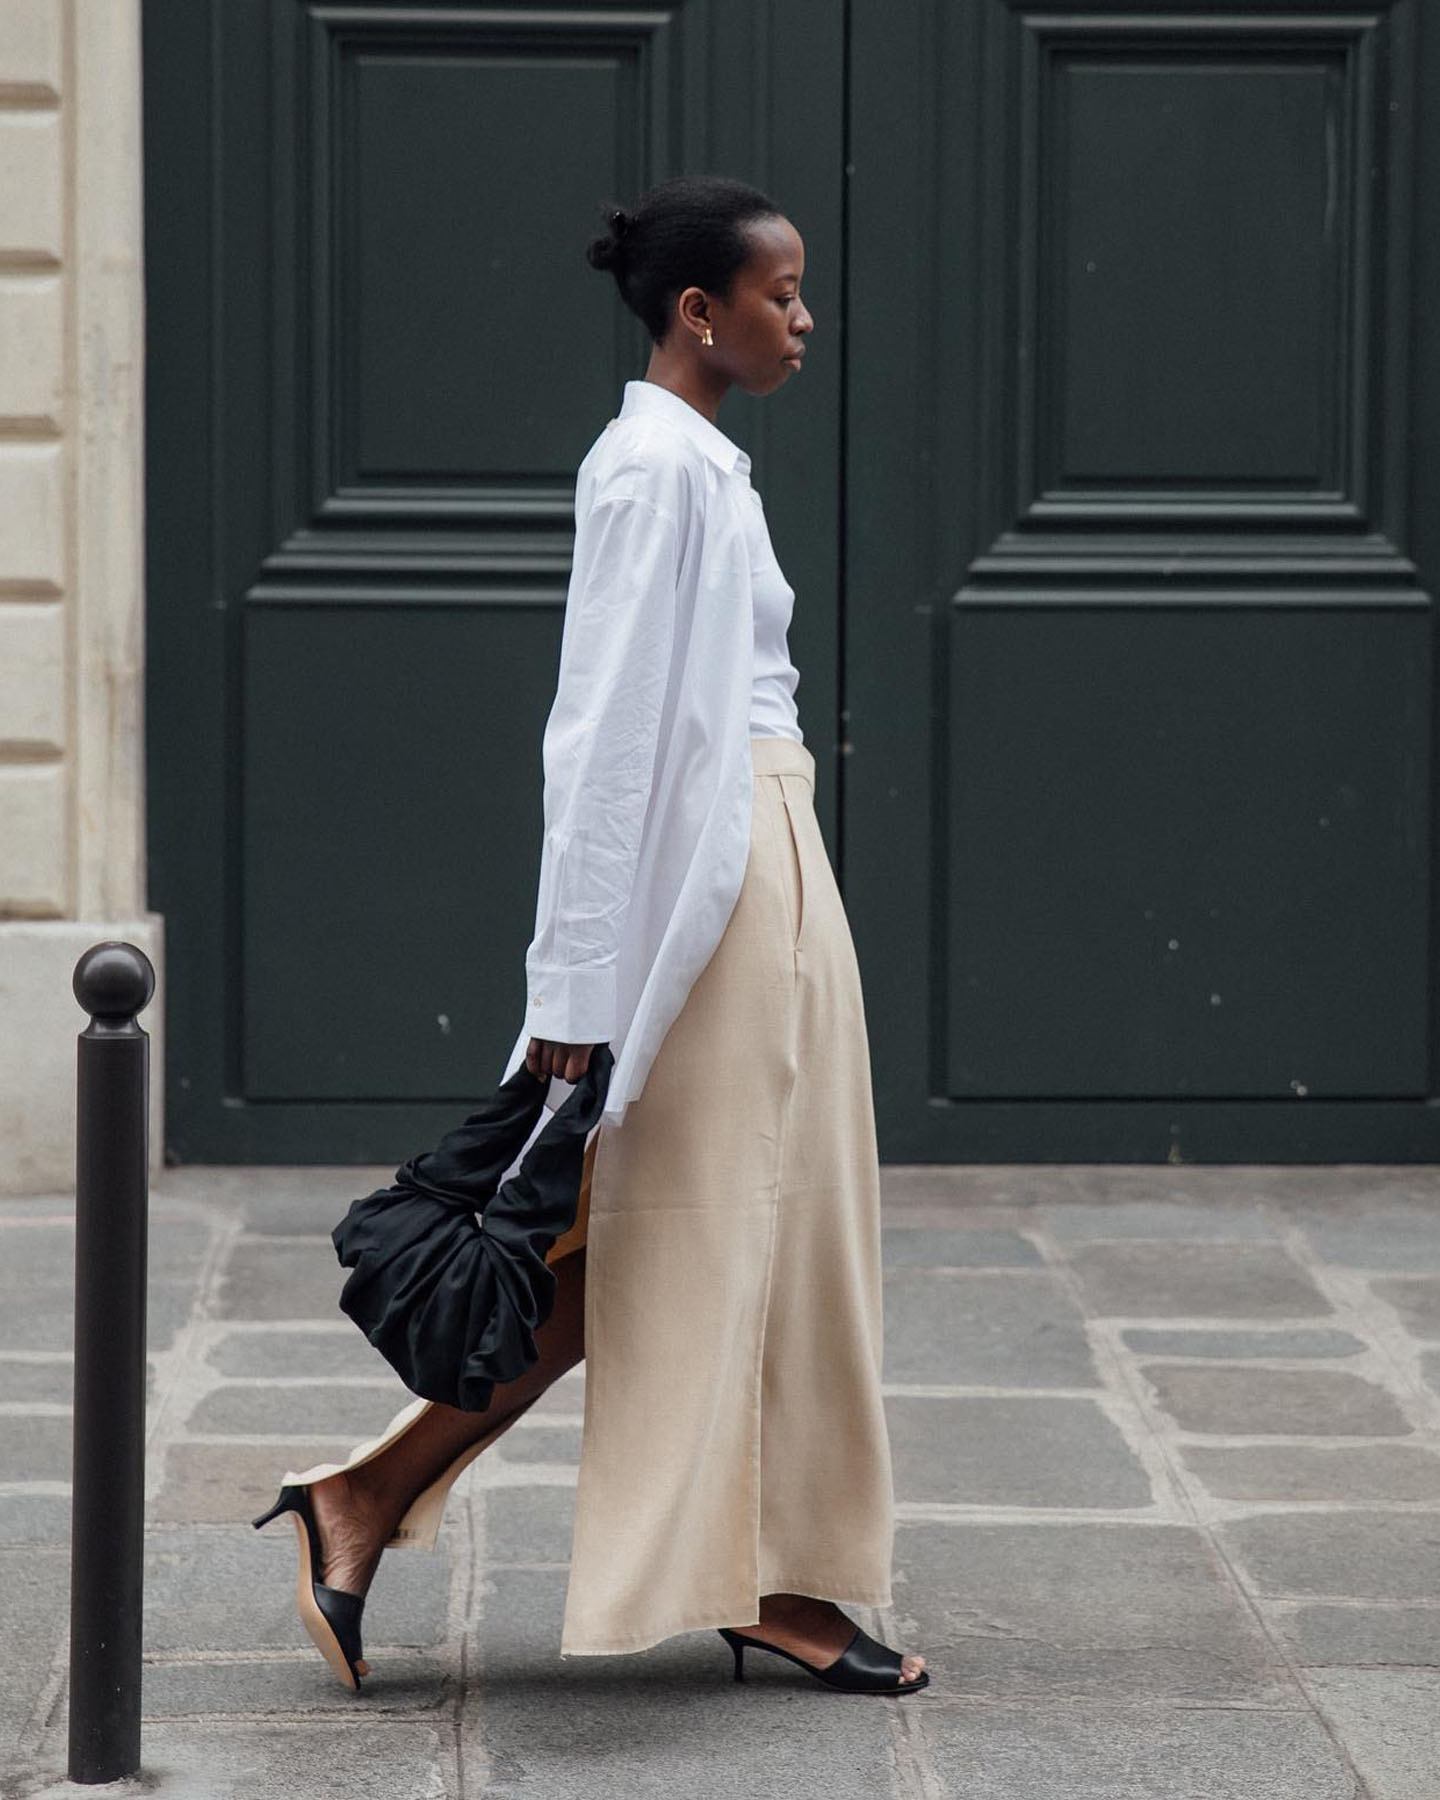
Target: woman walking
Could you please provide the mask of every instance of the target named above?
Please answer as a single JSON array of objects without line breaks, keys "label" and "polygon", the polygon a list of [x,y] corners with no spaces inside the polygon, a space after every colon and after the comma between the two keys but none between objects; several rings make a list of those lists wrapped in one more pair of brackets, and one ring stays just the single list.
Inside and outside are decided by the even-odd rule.
[{"label": "woman walking", "polygon": [[477,1414],[419,1400],[345,1462],[288,1476],[275,1510],[294,1513],[300,1542],[299,1607],[312,1637],[342,1681],[359,1686],[363,1597],[387,1545],[432,1544],[454,1478],[567,1370],[586,1360],[585,1414],[561,1655],[638,1651],[686,1629],[718,1628],[742,1673],[746,1648],[770,1649],[844,1692],[911,1693],[928,1684],[923,1657],[880,1644],[840,1608],[890,1605],[894,1493],[883,1405],[879,1177],[865,1019],[854,945],[813,807],[815,762],[800,730],[787,636],[795,595],[777,564],[748,458],[713,421],[729,387],[768,397],[796,376],[813,322],[799,295],[805,251],[795,227],[761,191],[720,177],[681,177],[653,188],[587,250],[649,329],[653,353],[577,472],[575,547],[555,700],[544,732],[545,828],[525,1022],[507,1068],[575,1083],[602,1042],[616,1055],[604,1112],[587,1145],[577,1224],[548,1254],[558,1287],[536,1364]]}]

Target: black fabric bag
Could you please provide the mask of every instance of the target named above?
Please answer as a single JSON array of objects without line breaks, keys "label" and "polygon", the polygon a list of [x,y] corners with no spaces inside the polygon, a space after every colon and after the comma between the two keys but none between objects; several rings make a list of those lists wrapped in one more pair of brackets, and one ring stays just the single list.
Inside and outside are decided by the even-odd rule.
[{"label": "black fabric bag", "polygon": [[340,1306],[416,1395],[466,1410],[484,1411],[497,1384],[511,1381],[539,1359],[533,1333],[550,1317],[558,1282],[544,1257],[577,1219],[586,1139],[603,1111],[615,1059],[608,1044],[595,1045],[585,1073],[526,1152],[514,1176],[499,1186],[501,1176],[520,1151],[542,1112],[550,1078],[534,1076],[523,1062],[483,1105],[429,1151],[413,1157],[396,1172],[395,1184],[355,1201],[332,1235],[340,1264],[352,1270],[340,1294]]}]

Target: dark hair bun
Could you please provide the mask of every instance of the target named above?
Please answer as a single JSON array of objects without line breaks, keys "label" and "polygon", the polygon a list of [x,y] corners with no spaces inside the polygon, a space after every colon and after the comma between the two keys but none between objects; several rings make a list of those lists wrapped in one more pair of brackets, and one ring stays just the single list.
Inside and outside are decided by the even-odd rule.
[{"label": "dark hair bun", "polygon": [[609,234],[593,239],[586,250],[587,261],[593,268],[604,270],[612,269],[622,260],[625,249],[625,239],[634,224],[633,216],[620,207],[610,208],[608,215]]},{"label": "dark hair bun", "polygon": [[587,260],[592,268],[599,270],[609,270],[615,266],[620,250],[620,243],[613,237],[600,237],[591,241],[586,250]]}]

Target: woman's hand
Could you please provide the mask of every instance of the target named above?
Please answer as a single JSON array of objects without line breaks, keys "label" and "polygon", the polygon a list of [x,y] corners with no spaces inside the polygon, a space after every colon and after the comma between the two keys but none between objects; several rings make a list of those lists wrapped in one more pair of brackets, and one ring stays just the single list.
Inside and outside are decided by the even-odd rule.
[{"label": "woman's hand", "polygon": [[528,1045],[525,1060],[530,1072],[540,1078],[547,1078],[552,1075],[558,1076],[570,1083],[578,1081],[587,1070],[591,1054],[595,1046],[590,1044],[571,1044],[531,1037]]}]

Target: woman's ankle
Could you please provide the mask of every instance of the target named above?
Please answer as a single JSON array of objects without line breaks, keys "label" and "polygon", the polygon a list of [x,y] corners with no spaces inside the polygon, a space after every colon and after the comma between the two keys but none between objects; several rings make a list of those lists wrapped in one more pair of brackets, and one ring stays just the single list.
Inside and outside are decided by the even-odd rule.
[{"label": "woman's ankle", "polygon": [[760,1605],[760,1617],[778,1622],[802,1616],[813,1616],[818,1610],[839,1611],[835,1603],[804,1594],[778,1592],[761,1596]]}]

